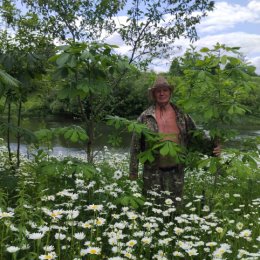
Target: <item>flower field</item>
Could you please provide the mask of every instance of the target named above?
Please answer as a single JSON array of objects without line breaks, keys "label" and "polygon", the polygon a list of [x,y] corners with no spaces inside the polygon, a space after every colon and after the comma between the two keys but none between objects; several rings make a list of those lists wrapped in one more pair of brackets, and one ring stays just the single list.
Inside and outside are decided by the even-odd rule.
[{"label": "flower field", "polygon": [[0,260],[19,259],[19,260],[42,259],[76,260],[95,259],[119,260],[124,259],[157,260],[176,259],[191,260],[249,259],[260,260],[260,177],[258,169],[244,175],[239,172],[231,172],[227,175],[219,177],[218,182],[214,184],[213,177],[205,170],[195,170],[186,173],[184,197],[178,199],[183,207],[176,209],[171,199],[160,199],[161,194],[153,191],[148,199],[141,196],[141,179],[137,181],[128,181],[128,154],[111,154],[107,149],[96,159],[95,167],[87,164],[85,158],[49,158],[38,155],[31,159],[23,158],[20,169],[13,174],[8,163],[6,152],[6,148],[2,146],[0,152],[0,256]]}]

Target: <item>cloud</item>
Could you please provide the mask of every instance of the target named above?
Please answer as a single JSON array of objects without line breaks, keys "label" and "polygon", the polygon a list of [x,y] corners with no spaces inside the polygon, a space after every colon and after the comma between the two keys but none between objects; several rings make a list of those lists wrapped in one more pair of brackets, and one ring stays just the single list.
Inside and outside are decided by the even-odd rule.
[{"label": "cloud", "polygon": [[[235,32],[233,33],[229,33],[213,35],[210,35],[203,37],[194,43],[193,42],[193,46],[198,50],[203,47],[212,48],[217,43],[224,44],[229,47],[240,47],[239,51],[243,54],[248,62],[257,67],[257,73],[260,74],[260,35],[254,34],[250,34],[243,32]],[[158,72],[166,72],[170,68],[171,60],[162,59],[160,60],[155,60],[150,68]],[[172,58],[182,56],[186,50],[190,46],[190,42],[184,38],[180,38],[175,44],[183,47],[176,51],[172,56]]]},{"label": "cloud", "polygon": [[[202,19],[201,23],[196,26],[200,39],[192,45],[197,46],[198,50],[202,47],[207,47],[211,48],[218,42],[230,47],[241,47],[240,51],[245,57],[249,61],[255,66],[257,67],[257,73],[260,73],[260,34],[257,33],[257,27],[260,22],[260,0],[250,0],[245,5],[233,4],[224,1],[216,3],[214,12],[210,12],[208,16]],[[118,34],[108,35],[107,40],[109,43],[119,45],[119,53],[127,55],[131,49],[129,46],[126,46]],[[163,71],[167,71],[169,68],[171,63],[171,59],[156,59],[150,66],[150,68],[158,72]],[[182,46],[179,50],[176,48],[174,53],[172,53],[171,57],[181,56],[190,45],[191,44],[188,39],[181,38],[176,40],[174,46]],[[116,18],[117,25],[122,24],[126,24],[126,16]],[[254,30],[254,34],[246,32],[247,26],[251,28],[251,32]]]},{"label": "cloud", "polygon": [[236,4],[230,4],[226,2],[220,2],[215,4],[215,8],[213,12],[209,12],[207,17],[202,20],[201,24],[197,27],[199,33],[214,33],[225,30],[229,29],[233,29],[237,25],[247,23],[260,23],[260,2],[254,0],[249,2],[247,6],[243,6]]},{"label": "cloud", "polygon": [[196,46],[205,46],[210,47],[214,45],[218,42],[221,44],[224,44],[230,47],[241,47],[240,51],[245,55],[250,56],[260,53],[260,35],[256,34],[251,34],[243,32],[232,32],[234,33],[230,33],[211,35],[203,37],[193,44]]},{"label": "cloud", "polygon": [[259,76],[260,74],[260,56],[259,56],[249,59],[249,62],[253,63],[251,64],[254,65],[256,68],[256,72]]},{"label": "cloud", "polygon": [[256,0],[252,0],[254,1],[250,1],[248,5],[248,7],[250,10],[254,10],[255,12],[259,12],[260,10],[260,2]]}]

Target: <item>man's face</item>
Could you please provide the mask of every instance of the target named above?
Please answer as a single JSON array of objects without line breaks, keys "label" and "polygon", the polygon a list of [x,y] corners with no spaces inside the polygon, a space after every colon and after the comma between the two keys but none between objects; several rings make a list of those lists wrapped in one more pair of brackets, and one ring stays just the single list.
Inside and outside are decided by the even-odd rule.
[{"label": "man's face", "polygon": [[158,103],[160,105],[167,104],[169,102],[171,95],[171,90],[167,87],[158,87],[160,88],[156,88],[153,92],[154,97],[157,104]]}]

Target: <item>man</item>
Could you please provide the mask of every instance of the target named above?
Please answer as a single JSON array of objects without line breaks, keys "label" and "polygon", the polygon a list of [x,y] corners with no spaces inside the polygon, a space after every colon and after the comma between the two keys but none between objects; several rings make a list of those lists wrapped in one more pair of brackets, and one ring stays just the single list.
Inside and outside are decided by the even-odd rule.
[{"label": "man", "polygon": [[[182,112],[179,108],[170,102],[171,95],[173,90],[172,86],[168,83],[164,77],[158,76],[153,86],[149,90],[151,97],[154,102],[154,104],[142,113],[138,119],[138,122],[145,124],[151,131],[161,134],[162,138],[161,141],[171,141],[183,147],[188,147],[191,143],[193,139],[192,133],[196,128],[194,123],[190,117]],[[182,196],[184,181],[184,165],[171,156],[163,156],[157,153],[153,162],[145,162],[143,172],[143,192],[145,196],[149,191],[156,190],[160,192],[170,193],[170,197],[174,199]],[[138,178],[138,166],[139,162],[138,158],[138,154],[148,149],[149,144],[145,138],[136,134],[133,134],[130,152],[130,179],[134,180]],[[220,155],[220,146],[218,146],[213,149],[213,143],[205,137],[201,139],[201,144],[203,147],[207,147],[208,152],[213,150],[213,154],[217,156]]]}]

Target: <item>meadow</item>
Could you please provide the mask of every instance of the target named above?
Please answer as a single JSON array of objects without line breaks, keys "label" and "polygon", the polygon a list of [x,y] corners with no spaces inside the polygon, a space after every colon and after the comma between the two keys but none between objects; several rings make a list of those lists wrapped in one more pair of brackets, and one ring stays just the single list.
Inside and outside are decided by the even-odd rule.
[{"label": "meadow", "polygon": [[237,171],[230,171],[224,175],[219,176],[218,182],[214,184],[214,178],[205,168],[187,171],[185,177],[185,189],[183,198],[176,198],[182,206],[176,209],[174,202],[164,194],[152,190],[148,198],[142,196],[142,180],[132,181],[128,180],[128,154],[111,153],[106,147],[96,159],[95,166],[88,165],[84,157],[70,157],[65,158],[51,157],[43,153],[39,153],[29,159],[23,156],[20,168],[14,174],[8,160],[7,149],[3,144],[0,149],[0,260],[54,259],[63,260],[85,260],[96,259],[119,260],[127,259],[140,260],[154,259],[159,260],[227,260],[260,260],[260,177],[258,168],[249,172]]}]

